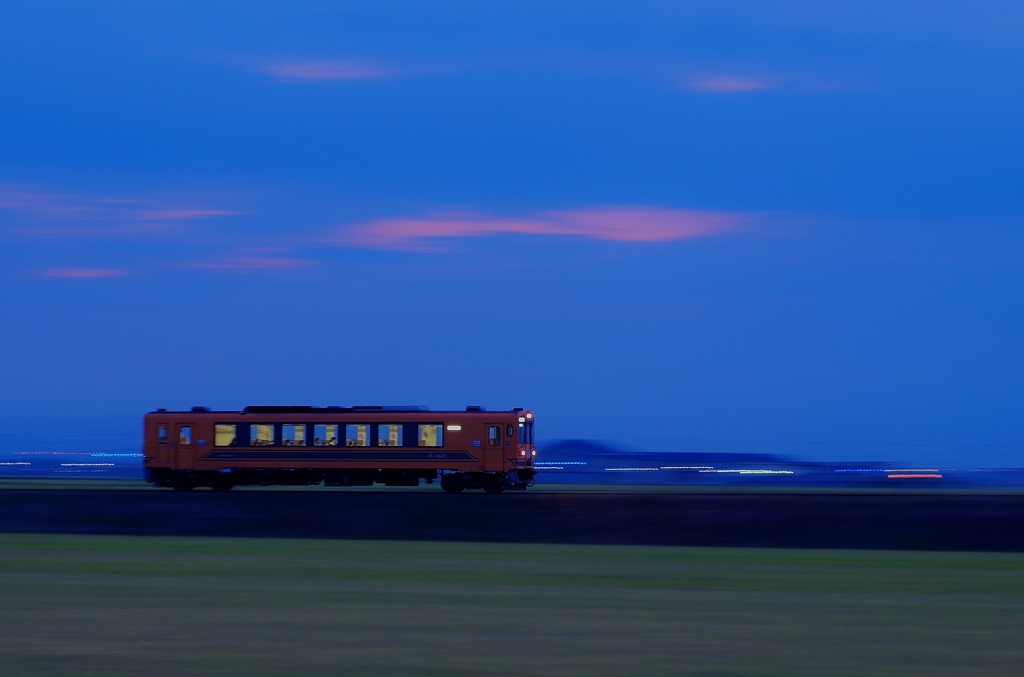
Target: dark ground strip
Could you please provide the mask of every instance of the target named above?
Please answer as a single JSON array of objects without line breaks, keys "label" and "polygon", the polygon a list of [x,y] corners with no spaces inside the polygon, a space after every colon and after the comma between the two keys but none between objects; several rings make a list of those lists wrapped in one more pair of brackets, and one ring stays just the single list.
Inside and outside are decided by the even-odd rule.
[{"label": "dark ground strip", "polygon": [[0,532],[16,532],[424,540],[600,544],[1001,551],[1024,552],[1024,496],[842,494],[524,493],[447,495],[437,492],[363,492],[257,491],[222,493],[203,491],[185,493],[157,490],[44,490],[8,489],[0,491]]}]

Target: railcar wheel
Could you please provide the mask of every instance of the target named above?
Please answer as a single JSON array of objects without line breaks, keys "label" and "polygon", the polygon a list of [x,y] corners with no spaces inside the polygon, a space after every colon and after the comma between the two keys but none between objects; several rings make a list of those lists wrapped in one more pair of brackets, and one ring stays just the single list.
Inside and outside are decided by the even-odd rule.
[{"label": "railcar wheel", "polygon": [[191,483],[183,482],[177,482],[172,486],[173,490],[181,492],[186,491],[190,491],[195,487]]},{"label": "railcar wheel", "polygon": [[483,488],[485,492],[491,494],[498,494],[504,492],[504,487],[497,483],[486,484]]},{"label": "railcar wheel", "polygon": [[461,482],[454,475],[442,475],[441,482],[441,486],[444,492],[453,494],[461,492],[465,488]]}]

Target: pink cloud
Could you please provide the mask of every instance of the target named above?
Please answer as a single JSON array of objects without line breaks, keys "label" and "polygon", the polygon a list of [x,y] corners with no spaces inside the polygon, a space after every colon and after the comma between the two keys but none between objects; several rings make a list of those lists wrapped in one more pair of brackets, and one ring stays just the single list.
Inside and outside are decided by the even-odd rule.
[{"label": "pink cloud", "polygon": [[161,200],[129,199],[75,195],[39,191],[14,184],[0,184],[0,211],[11,211],[21,215],[23,232],[39,235],[71,235],[101,237],[133,237],[166,233],[180,229],[178,222],[245,213],[237,211],[198,207],[192,204],[168,205]]},{"label": "pink cloud", "polygon": [[184,267],[230,272],[265,271],[306,268],[312,265],[314,261],[305,258],[284,256],[280,255],[284,250],[273,248],[252,248],[241,250],[235,254],[202,262],[193,262],[180,264]]},{"label": "pink cloud", "polygon": [[162,210],[156,210],[135,212],[135,216],[139,219],[149,221],[171,221],[192,220],[206,218],[216,216],[245,214],[247,212],[226,210],[198,209],[166,209]]},{"label": "pink cloud", "polygon": [[373,248],[423,250],[435,248],[431,241],[447,238],[463,238],[507,234],[520,234],[544,236],[570,236],[621,242],[660,242],[720,234],[736,230],[748,219],[743,215],[731,213],[632,206],[608,206],[588,209],[544,212],[536,216],[524,218],[506,218],[474,213],[442,213],[420,218],[383,219],[336,229],[329,240],[334,243]]},{"label": "pink cloud", "polygon": [[738,93],[762,91],[777,88],[779,84],[777,80],[762,78],[739,76],[701,76],[686,79],[682,82],[683,86],[691,90],[714,93]]},{"label": "pink cloud", "polygon": [[119,277],[133,274],[132,271],[120,269],[88,268],[48,268],[37,271],[40,276],[54,278],[67,278],[90,279]]},{"label": "pink cloud", "polygon": [[344,80],[370,80],[391,78],[398,76],[395,72],[370,63],[355,61],[320,60],[318,61],[295,61],[267,64],[262,68],[263,72],[276,78],[286,80],[321,81]]},{"label": "pink cloud", "polygon": [[45,214],[66,216],[76,214],[82,217],[102,210],[104,208],[76,201],[72,196],[35,191],[15,184],[0,183],[0,209],[12,210],[37,214]]}]

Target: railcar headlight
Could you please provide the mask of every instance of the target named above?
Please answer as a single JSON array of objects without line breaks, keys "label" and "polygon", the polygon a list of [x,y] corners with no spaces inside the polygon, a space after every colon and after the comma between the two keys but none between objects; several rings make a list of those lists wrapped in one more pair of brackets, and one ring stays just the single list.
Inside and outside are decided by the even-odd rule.
[{"label": "railcar headlight", "polygon": [[526,451],[524,449],[522,452],[521,450],[521,455],[524,456],[526,455]]},{"label": "railcar headlight", "polygon": [[533,452],[532,450],[532,456],[536,456],[537,453],[535,449]]}]

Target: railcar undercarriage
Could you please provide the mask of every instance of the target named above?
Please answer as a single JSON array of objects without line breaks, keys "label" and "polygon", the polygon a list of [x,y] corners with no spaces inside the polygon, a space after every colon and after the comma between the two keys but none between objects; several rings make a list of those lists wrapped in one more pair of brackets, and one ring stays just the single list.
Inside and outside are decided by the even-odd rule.
[{"label": "railcar undercarriage", "polygon": [[146,468],[146,481],[158,487],[170,488],[179,491],[189,491],[198,487],[208,487],[218,491],[227,491],[236,486],[308,486],[319,485],[341,487],[382,485],[389,486],[418,486],[423,480],[430,485],[440,477],[441,488],[448,493],[457,493],[467,489],[482,489],[488,493],[500,493],[505,490],[522,490],[534,484],[533,469],[489,473],[479,472],[470,473],[445,471],[433,469],[327,469],[305,468],[292,469],[270,468],[231,468],[218,471],[176,470],[168,468]]}]

